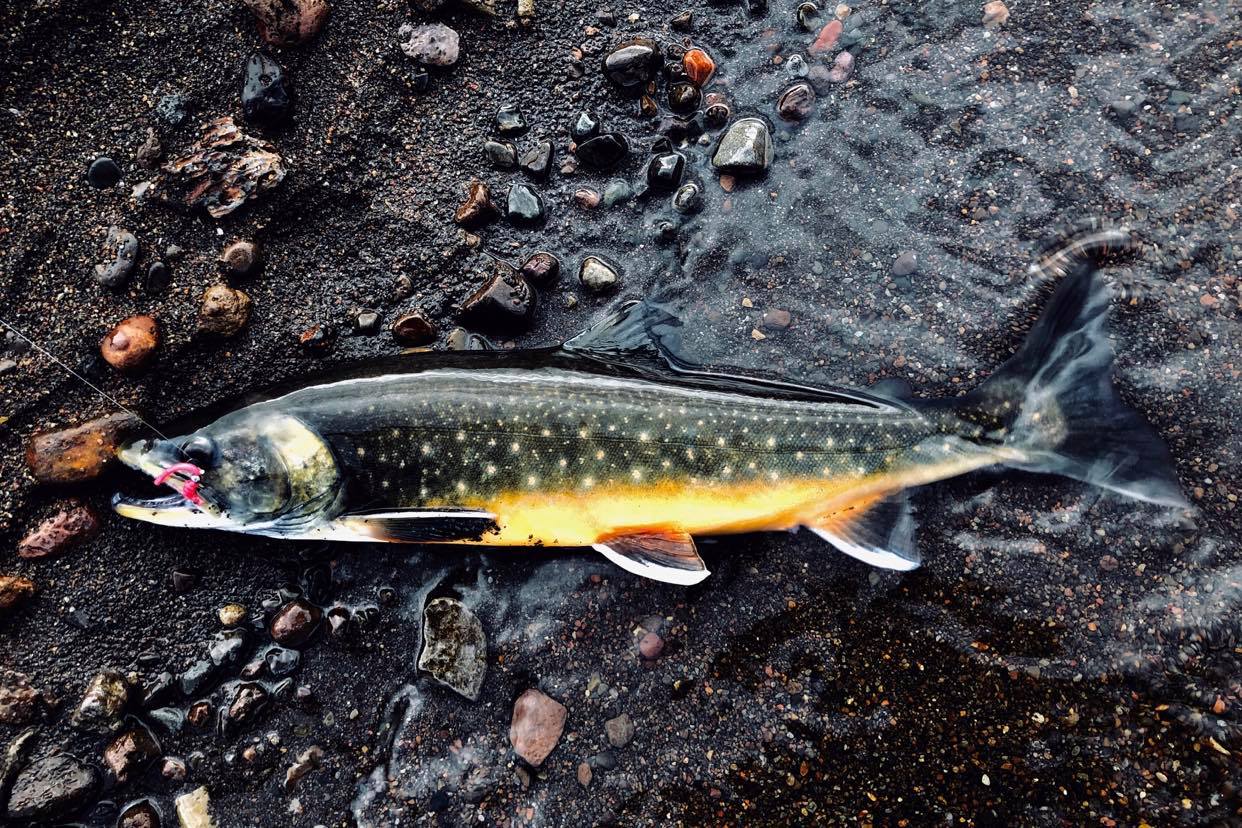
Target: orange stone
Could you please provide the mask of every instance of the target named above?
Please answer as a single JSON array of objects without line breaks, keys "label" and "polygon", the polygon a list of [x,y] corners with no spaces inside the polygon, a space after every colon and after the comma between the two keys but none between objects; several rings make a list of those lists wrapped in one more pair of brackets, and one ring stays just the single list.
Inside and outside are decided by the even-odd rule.
[{"label": "orange stone", "polygon": [[683,65],[689,79],[697,86],[702,87],[708,82],[715,70],[715,63],[706,52],[698,48],[693,48],[686,52],[683,59]]},{"label": "orange stone", "polygon": [[835,45],[843,30],[843,23],[838,19],[833,19],[826,24],[821,30],[816,39],[809,48],[810,54],[820,54],[829,50]]}]

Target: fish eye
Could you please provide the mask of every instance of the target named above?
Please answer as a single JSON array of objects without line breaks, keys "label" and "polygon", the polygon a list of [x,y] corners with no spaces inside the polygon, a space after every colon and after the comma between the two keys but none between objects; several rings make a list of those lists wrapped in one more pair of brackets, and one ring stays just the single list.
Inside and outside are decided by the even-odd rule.
[{"label": "fish eye", "polygon": [[213,465],[217,454],[217,446],[213,439],[205,435],[194,435],[181,446],[181,451],[190,461],[203,468],[207,468]]}]

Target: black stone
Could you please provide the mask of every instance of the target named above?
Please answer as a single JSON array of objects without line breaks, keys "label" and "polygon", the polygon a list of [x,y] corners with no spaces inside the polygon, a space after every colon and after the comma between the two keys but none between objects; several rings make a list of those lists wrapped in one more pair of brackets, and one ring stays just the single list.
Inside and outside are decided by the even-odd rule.
[{"label": "black stone", "polygon": [[685,157],[678,153],[674,152],[654,156],[648,163],[645,174],[647,182],[653,189],[671,190],[679,185],[683,175],[685,164]]},{"label": "black stone", "polygon": [[533,318],[536,302],[536,294],[529,285],[517,272],[506,266],[463,303],[462,322],[472,327],[503,332],[526,327]]},{"label": "black stone", "polygon": [[516,164],[516,151],[513,145],[509,143],[489,140],[484,143],[484,150],[490,163],[495,167],[501,169],[513,169]]},{"label": "black stone", "polygon": [[71,814],[84,806],[94,795],[99,786],[100,778],[96,770],[67,754],[62,753],[49,756],[25,768],[14,780],[8,799],[7,817],[15,820],[48,821]]},{"label": "black stone", "polygon": [[553,148],[551,142],[541,141],[522,154],[520,161],[520,166],[523,171],[532,178],[539,181],[547,180],[551,170],[553,155]]},{"label": "black stone", "polygon": [[97,189],[106,189],[114,186],[121,180],[122,172],[118,165],[110,157],[102,156],[97,158],[89,165],[87,173],[88,182]]},{"label": "black stone", "polygon": [[300,666],[300,653],[296,650],[276,646],[267,650],[263,658],[268,671],[274,677],[283,677],[288,676],[295,672]]},{"label": "black stone", "polygon": [[164,671],[159,674],[149,681],[144,683],[142,687],[142,708],[149,709],[164,706],[172,702],[177,690],[177,683],[175,678],[170,672]]},{"label": "black stone", "polygon": [[247,652],[248,635],[247,630],[243,627],[221,632],[217,634],[209,650],[209,656],[212,662],[219,666],[229,666],[239,664]]},{"label": "black stone", "polygon": [[154,261],[149,267],[146,275],[145,288],[148,293],[160,293],[166,291],[170,285],[170,275],[169,268],[161,261]]},{"label": "black stone", "polygon": [[162,96],[155,106],[156,115],[167,124],[174,127],[183,123],[188,116],[188,108],[189,100],[185,95],[178,93],[173,93]]},{"label": "black stone", "polygon": [[416,94],[421,94],[426,92],[430,85],[430,77],[429,73],[426,69],[416,68],[410,73],[410,81],[412,89]]},{"label": "black stone", "polygon": [[213,681],[219,669],[209,659],[200,659],[184,671],[179,676],[180,687],[183,695],[189,697],[198,695],[200,691]]},{"label": "black stone", "polygon": [[682,185],[673,196],[672,203],[673,208],[682,214],[691,214],[699,211],[702,205],[702,188],[694,182],[689,182]]},{"label": "black stone", "polygon": [[658,45],[652,40],[645,38],[637,38],[618,45],[606,55],[603,66],[605,74],[611,81],[625,88],[640,88],[653,78],[664,62]]},{"label": "black stone", "polygon": [[273,124],[282,120],[288,115],[290,99],[284,84],[282,68],[272,57],[261,51],[250,54],[245,66],[241,98],[243,116],[248,122],[256,124]]},{"label": "black stone", "polygon": [[544,220],[545,210],[543,199],[535,189],[529,185],[522,183],[511,184],[508,194],[506,212],[509,221],[514,224],[535,224]]},{"label": "black stone", "polygon": [[577,141],[582,141],[593,137],[599,134],[601,127],[600,119],[592,112],[584,111],[578,115],[571,129],[572,137]]},{"label": "black stone", "polygon": [[578,158],[583,164],[598,170],[607,170],[616,166],[625,158],[629,151],[628,142],[622,134],[613,132],[602,134],[587,140],[577,145],[576,153]]},{"label": "black stone", "polygon": [[497,130],[502,136],[515,137],[524,134],[528,131],[529,127],[515,104],[505,104],[500,107],[496,115]]},{"label": "black stone", "polygon": [[696,139],[706,131],[706,121],[704,113],[700,112],[689,118],[673,115],[662,118],[657,127],[661,134],[665,135],[672,141],[679,142]]},{"label": "black stone", "polygon": [[545,251],[533,253],[523,264],[520,272],[527,282],[537,287],[546,288],[555,283],[559,278],[561,268],[559,259],[554,255]]},{"label": "black stone", "polygon": [[670,21],[670,26],[675,30],[684,32],[691,30],[693,23],[693,13],[688,10],[680,13],[673,17]]},{"label": "black stone", "polygon": [[698,87],[687,81],[670,84],[668,92],[669,108],[680,114],[687,114],[697,109],[702,99],[702,95]]},{"label": "black stone", "polygon": [[184,594],[190,591],[196,586],[198,579],[198,574],[192,571],[180,570],[172,570],[170,577],[173,590],[179,594]]}]

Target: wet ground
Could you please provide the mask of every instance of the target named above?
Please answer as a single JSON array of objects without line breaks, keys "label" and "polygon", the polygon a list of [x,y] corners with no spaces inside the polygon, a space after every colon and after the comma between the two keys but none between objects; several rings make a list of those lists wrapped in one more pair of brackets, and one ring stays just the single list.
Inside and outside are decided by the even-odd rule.
[{"label": "wet ground", "polygon": [[[286,584],[322,605],[362,610],[348,635],[313,639],[293,677],[310,695],[275,702],[242,732],[190,727],[159,735],[162,755],[188,758],[185,782],[164,779],[159,761],[63,820],[112,826],[118,805],[149,796],[173,825],[172,798],[206,784],[219,825],[596,824],[1229,824],[1239,820],[1242,560],[1236,478],[1239,461],[1239,16],[1229,3],[1015,3],[1004,26],[986,29],[974,4],[857,4],[837,45],[857,55],[854,78],[821,91],[805,123],[782,122],[774,104],[815,34],[800,29],[790,2],[753,15],[740,5],[696,5],[688,33],[669,28],[680,7],[538,1],[532,23],[451,9],[441,18],[461,33],[461,60],[419,91],[414,66],[398,47],[397,28],[431,18],[402,2],[338,3],[316,40],[276,51],[296,95],[291,123],[267,133],[290,171],[272,195],[222,219],[129,201],[139,148],[153,127],[170,158],[188,147],[202,121],[239,112],[240,72],[259,41],[251,14],[238,4],[41,1],[1,12],[3,317],[160,423],[276,381],[398,352],[389,335],[350,336],[357,310],[425,311],[446,338],[461,302],[485,279],[493,260],[551,249],[569,271],[542,299],[533,328],[494,337],[519,346],[563,340],[620,297],[660,296],[687,309],[686,355],[781,376],[862,386],[900,377],[928,397],[969,389],[1012,352],[1049,290],[1027,278],[1039,250],[1084,218],[1131,225],[1145,241],[1140,254],[1108,271],[1120,292],[1112,320],[1121,392],[1167,440],[1193,511],[1137,505],[1063,480],[991,472],[929,487],[917,494],[924,567],[907,575],[873,571],[806,535],[743,537],[702,544],[713,577],[690,590],[640,581],[587,554],[470,554],[357,546],[334,548],[168,530],[107,518],[101,536],[58,560],[20,561],[11,550],[67,494],[105,509],[119,477],[65,491],[35,487],[20,458],[30,433],[110,412],[109,404],[29,350],[0,376],[0,573],[31,577],[39,594],[0,622],[0,668],[20,671],[51,700],[33,756],[63,749],[98,767],[104,739],[74,730],[67,720],[92,675],[108,667],[150,678],[201,659],[230,600],[258,615]],[[682,217],[660,196],[582,211],[573,191],[638,177],[658,127],[600,74],[603,52],[634,34],[706,48],[734,116],[758,113],[773,124],[776,160],[766,177],[724,191],[701,143],[681,148],[706,197],[701,213]],[[542,228],[490,224],[472,238],[451,220],[469,179],[480,176],[501,196],[522,173],[492,170],[481,151],[498,105],[510,102],[556,151]],[[455,595],[479,614],[489,639],[489,672],[475,704],[417,674],[421,607],[430,595]],[[255,300],[250,326],[225,344],[194,336],[199,295],[220,278],[215,259],[229,238],[259,240],[267,258],[260,275],[235,282]],[[569,708],[565,736],[540,769],[525,768],[507,742],[513,699],[534,686]],[[89,276],[112,223],[139,237],[141,273],[157,257],[169,261],[171,288],[103,290]],[[627,164],[609,175],[561,172],[575,113],[587,107],[632,141]],[[123,378],[97,359],[99,337],[121,317],[151,313],[165,332],[154,366]],[[608,255],[625,269],[617,295],[593,296],[573,276],[586,253]],[[119,161],[123,183],[93,190],[84,171],[100,153]],[[324,749],[323,765],[286,791],[285,770],[311,744]],[[297,338],[315,324],[340,332],[326,352],[308,353]],[[635,722],[633,741],[611,747],[603,723],[624,712]],[[155,112],[166,94],[184,95],[188,117],[173,127]],[[656,661],[640,659],[636,639],[656,627],[667,645]],[[895,259],[916,253],[914,272],[894,274]],[[261,655],[267,634],[256,629],[248,646]],[[22,728],[0,724],[6,744]]]}]

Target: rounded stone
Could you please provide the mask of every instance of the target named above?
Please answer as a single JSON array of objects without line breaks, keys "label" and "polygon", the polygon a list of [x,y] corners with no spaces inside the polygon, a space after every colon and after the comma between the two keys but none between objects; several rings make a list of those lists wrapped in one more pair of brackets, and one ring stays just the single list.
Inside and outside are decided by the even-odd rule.
[{"label": "rounded stone", "polygon": [[815,99],[815,93],[810,83],[804,81],[795,84],[786,89],[779,97],[777,105],[778,113],[782,119],[790,121],[799,121],[805,119],[812,111]]},{"label": "rounded stone", "polygon": [[169,269],[165,263],[161,261],[153,261],[148,268],[145,280],[145,290],[149,293],[161,293],[167,290],[170,285],[170,274]]},{"label": "rounded stone", "polygon": [[674,209],[683,214],[693,214],[702,208],[702,191],[700,186],[693,182],[687,182],[681,186],[673,196],[672,205]]},{"label": "rounded stone", "polygon": [[668,92],[669,107],[675,112],[685,114],[696,110],[701,102],[702,96],[698,87],[692,83],[686,82],[678,82],[670,85]]},{"label": "rounded stone", "polygon": [[307,643],[318,628],[322,615],[321,609],[303,599],[296,599],[285,604],[273,617],[269,625],[269,631],[273,639],[282,646],[297,648]]},{"label": "rounded stone", "polygon": [[560,278],[560,260],[554,255],[544,250],[533,254],[522,264],[520,272],[524,279],[531,284],[539,288],[545,288],[551,286]]},{"label": "rounded stone", "polygon": [[506,103],[499,108],[496,114],[496,125],[498,133],[505,136],[519,136],[525,133],[529,128],[516,104]]},{"label": "rounded stone", "polygon": [[246,607],[239,603],[228,603],[220,607],[217,611],[219,621],[226,627],[234,627],[244,622],[248,615],[248,611]]},{"label": "rounded stone", "polygon": [[616,289],[620,281],[621,275],[619,268],[599,255],[587,255],[582,261],[579,271],[579,279],[583,286],[593,291],[604,292]]},{"label": "rounded stone", "polygon": [[235,240],[226,245],[221,253],[219,261],[226,272],[237,276],[245,277],[253,274],[258,270],[260,262],[260,248],[255,242],[247,240]]},{"label": "rounded stone", "polygon": [[711,57],[703,50],[699,48],[688,49],[682,59],[682,63],[686,75],[695,86],[701,87],[707,84],[714,73],[716,66]]},{"label": "rounded stone", "polygon": [[218,284],[210,287],[204,292],[197,318],[197,328],[200,333],[213,336],[228,337],[235,335],[244,327],[249,318],[252,302],[246,293],[223,284]]},{"label": "rounded stone", "polygon": [[578,158],[583,164],[598,170],[607,170],[616,166],[627,156],[629,149],[628,141],[623,134],[613,132],[599,135],[578,144],[575,151]]},{"label": "rounded stone", "polygon": [[917,270],[918,262],[916,253],[912,251],[903,251],[893,262],[891,268],[892,275],[897,276],[907,276],[913,273]]},{"label": "rounded stone", "polygon": [[647,38],[636,38],[617,45],[605,57],[603,67],[605,75],[614,83],[624,88],[634,88],[643,86],[653,78],[664,61],[657,43]]},{"label": "rounded stone", "polygon": [[117,370],[127,373],[134,373],[140,371],[147,366],[152,358],[159,343],[159,332],[157,323],[152,317],[144,315],[136,315],[124,319],[105,335],[100,345],[100,352],[106,362]]},{"label": "rounded stone", "polygon": [[511,223],[521,225],[530,225],[542,222],[545,216],[545,209],[543,199],[535,188],[523,183],[515,183],[510,186],[507,199],[506,214]]},{"label": "rounded stone", "polygon": [[100,156],[92,161],[88,168],[87,173],[88,182],[97,189],[105,189],[113,187],[121,180],[122,172],[119,166],[110,157]]},{"label": "rounded stone", "polygon": [[645,659],[652,660],[659,658],[663,651],[664,647],[664,641],[661,636],[654,632],[647,632],[640,640],[638,646],[640,655]]},{"label": "rounded stone", "polygon": [[748,117],[737,120],[724,134],[712,158],[712,165],[720,171],[737,175],[756,175],[765,172],[773,161],[773,147],[770,133],[767,124],[759,118]]},{"label": "rounded stone", "polygon": [[684,171],[685,159],[681,154],[673,152],[653,156],[648,163],[645,173],[646,181],[652,188],[664,190],[671,190],[679,185]]},{"label": "rounded stone", "polygon": [[139,246],[136,236],[122,228],[114,226],[109,228],[103,247],[104,262],[94,265],[94,280],[106,288],[117,288],[129,278],[137,258]]},{"label": "rounded stone", "polygon": [[393,323],[391,327],[391,332],[395,341],[403,345],[420,346],[431,344],[436,340],[438,334],[435,325],[428,320],[421,312],[416,310],[399,316]]},{"label": "rounded stone", "polygon": [[464,323],[472,327],[487,330],[506,331],[524,327],[533,319],[536,302],[535,293],[521,275],[506,265],[464,302],[461,318]]}]

